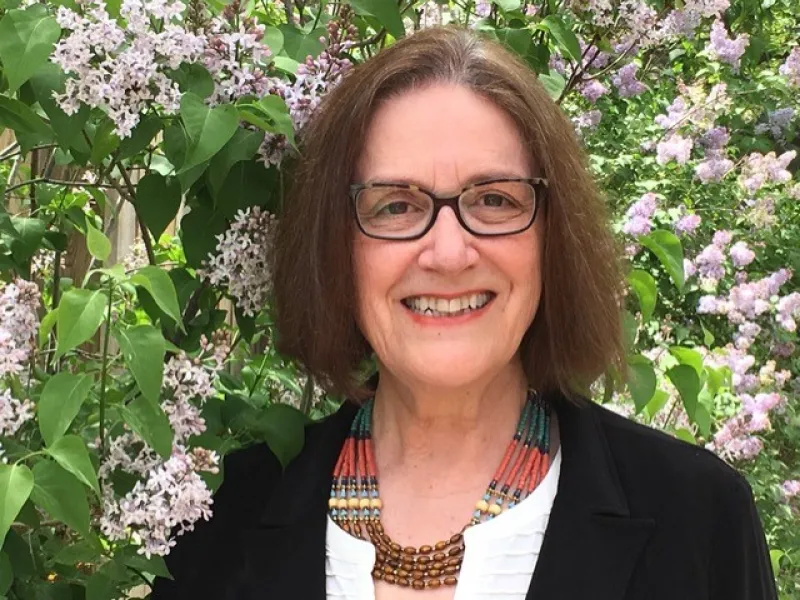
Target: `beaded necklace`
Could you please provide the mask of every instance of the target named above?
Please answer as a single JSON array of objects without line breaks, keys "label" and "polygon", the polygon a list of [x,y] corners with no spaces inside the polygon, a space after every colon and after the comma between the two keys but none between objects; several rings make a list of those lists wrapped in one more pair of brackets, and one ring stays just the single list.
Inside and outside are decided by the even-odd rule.
[{"label": "beaded necklace", "polygon": [[367,400],[358,410],[335,467],[329,501],[329,515],[344,531],[373,544],[376,550],[376,561],[372,573],[374,579],[401,586],[422,590],[456,585],[465,550],[463,533],[469,527],[491,519],[511,508],[532,493],[547,473],[550,462],[550,407],[535,391],[529,390],[516,431],[501,462],[483,496],[477,503],[472,518],[462,530],[448,539],[429,545],[403,547],[391,540],[384,530],[381,521],[382,502],[380,498],[371,428],[374,399]]}]

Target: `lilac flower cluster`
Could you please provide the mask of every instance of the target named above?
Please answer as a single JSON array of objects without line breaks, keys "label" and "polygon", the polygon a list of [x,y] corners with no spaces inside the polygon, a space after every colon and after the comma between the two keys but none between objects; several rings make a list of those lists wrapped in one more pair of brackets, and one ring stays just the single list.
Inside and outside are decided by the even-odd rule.
[{"label": "lilac flower cluster", "polygon": [[194,529],[194,524],[201,518],[207,520],[211,517],[212,494],[198,473],[205,471],[215,473],[218,469],[219,458],[216,453],[202,448],[185,449],[177,446],[168,460],[156,463],[148,472],[145,482],[137,481],[133,489],[117,503],[110,485],[104,486],[104,513],[101,519],[101,529],[111,540],[132,539],[140,545],[138,552],[149,558],[152,554],[165,556],[176,543],[172,533],[179,535]]},{"label": "lilac flower cluster", "polygon": [[729,254],[735,267],[740,268],[749,265],[755,258],[755,253],[749,248],[745,242],[739,241],[734,244],[730,249]]},{"label": "lilac flower cluster", "polygon": [[787,58],[786,62],[779,68],[779,73],[787,78],[789,82],[789,84],[795,87],[800,87],[800,46],[796,46],[792,50]]},{"label": "lilac flower cluster", "polygon": [[37,311],[39,305],[40,293],[36,284],[22,279],[18,279],[13,282],[6,284],[0,292],[0,378],[10,374],[18,374],[23,371],[33,349],[39,322]]},{"label": "lilac flower cluster", "polygon": [[675,232],[679,235],[690,235],[694,233],[701,223],[702,221],[701,216],[694,214],[689,214],[682,217],[675,223],[674,228]]},{"label": "lilac flower cluster", "polygon": [[651,193],[646,193],[639,198],[626,212],[626,220],[623,224],[622,231],[627,234],[636,237],[647,234],[652,230],[653,224],[651,220],[657,207],[657,199],[655,194]]},{"label": "lilac flower cluster", "polygon": [[704,149],[704,160],[697,164],[695,168],[695,174],[700,181],[704,184],[721,181],[725,176],[733,170],[734,166],[733,161],[725,157],[724,149],[730,139],[727,129],[723,127],[714,127],[708,131],[700,138],[699,143]]},{"label": "lilac flower cluster", "polygon": [[0,435],[9,437],[15,435],[24,424],[32,419],[34,415],[32,403],[28,400],[20,401],[14,398],[8,389],[0,391]]},{"label": "lilac flower cluster", "polygon": [[491,12],[491,2],[486,0],[477,0],[475,6],[475,14],[480,17],[483,18],[489,17]]},{"label": "lilac flower cluster", "polygon": [[[352,67],[352,62],[343,54],[351,47],[359,31],[351,22],[354,13],[348,5],[340,7],[339,18],[330,21],[327,25],[327,38],[320,38],[320,41],[327,44],[325,50],[315,59],[310,56],[299,66],[294,83],[274,78],[270,92],[284,98],[294,125],[295,132],[299,134],[327,92],[337,85],[345,73]],[[280,165],[287,149],[287,140],[282,134],[267,134],[259,150],[260,156],[266,165]]]},{"label": "lilac flower cluster", "polygon": [[636,73],[639,67],[634,63],[628,63],[620,69],[617,72],[612,78],[612,82],[621,97],[628,98],[641,94],[647,90],[647,86],[636,78]]},{"label": "lilac flower cluster", "polygon": [[783,501],[787,503],[791,501],[794,497],[800,496],[800,480],[786,480],[781,486],[781,493]]},{"label": "lilac flower cluster", "polygon": [[120,499],[115,496],[111,485],[104,486],[104,510],[100,523],[102,531],[112,540],[127,539],[132,532],[140,547],[139,552],[147,556],[168,554],[175,541],[171,534],[177,526],[177,536],[192,530],[197,519],[211,517],[212,494],[198,474],[204,471],[217,473],[219,458],[216,453],[200,447],[186,449],[189,438],[207,430],[199,409],[205,401],[216,394],[214,381],[231,349],[221,337],[213,343],[202,337],[200,355],[190,359],[184,352],[171,358],[166,366],[162,388],[165,398],[161,404],[175,433],[170,459],[164,460],[134,433],[126,432],[111,441],[106,459],[101,465],[97,475],[106,481],[117,468],[140,478],[133,489]]},{"label": "lilac flower cluster", "polygon": [[265,307],[271,283],[271,275],[268,265],[268,259],[271,253],[276,221],[276,217],[260,207],[256,206],[238,212],[229,229],[224,233],[217,236],[218,241],[214,255],[210,255],[204,266],[202,273],[212,284],[225,286],[228,292],[234,299],[238,308],[246,315],[253,316]]},{"label": "lilac flower cluster", "polygon": [[679,164],[685,164],[689,159],[694,143],[692,139],[684,137],[678,134],[674,134],[657,144],[657,156],[656,160],[659,165],[664,165],[674,160]]},{"label": "lilac flower cluster", "polygon": [[763,155],[754,151],[745,158],[740,179],[740,184],[747,193],[754,194],[768,183],[786,183],[792,180],[792,174],[786,169],[798,153],[793,150],[785,152],[778,156],[773,152]]},{"label": "lilac flower cluster", "polygon": [[734,72],[738,71],[741,58],[749,44],[749,34],[742,34],[735,38],[730,38],[723,22],[717,19],[712,26],[710,37],[710,42],[706,49],[713,58],[732,66]]},{"label": "lilac flower cluster", "polygon": [[583,97],[592,104],[596,103],[598,99],[609,92],[608,88],[601,83],[596,79],[592,79],[581,86],[580,90]]},{"label": "lilac flower cluster", "polygon": [[573,124],[578,131],[585,129],[593,130],[597,128],[602,118],[602,111],[594,109],[578,115],[572,119]]},{"label": "lilac flower cluster", "polygon": [[253,95],[260,98],[268,93],[271,83],[264,70],[272,53],[267,45],[262,42],[266,26],[258,23],[254,18],[241,14],[242,6],[240,0],[235,0],[224,8],[221,14],[211,22],[202,62],[214,79],[215,89],[208,101],[211,105],[233,101],[244,96]]},{"label": "lilac flower cluster", "polygon": [[123,0],[119,13],[128,25],[123,28],[108,14],[104,0],[88,0],[82,15],[64,6],[59,7],[57,17],[59,25],[71,32],[56,44],[51,60],[72,77],[67,80],[64,93],[55,95],[58,105],[69,115],[75,114],[82,104],[105,109],[115,125],[115,132],[122,138],[128,137],[142,115],[153,104],[160,105],[166,114],[175,113],[179,107],[181,95],[177,84],[167,76],[166,71],[177,68],[183,63],[194,63],[201,57],[205,47],[205,39],[188,31],[175,22],[180,19],[185,7],[184,3],[161,0]]},{"label": "lilac flower cluster", "polygon": [[794,292],[779,299],[776,305],[777,312],[776,317],[776,323],[787,331],[793,332],[797,330],[797,324],[795,319],[800,318],[800,293]]},{"label": "lilac flower cluster", "polygon": [[767,112],[767,122],[756,125],[754,132],[757,134],[770,133],[775,140],[781,142],[786,142],[786,134],[791,122],[794,118],[796,113],[794,109],[790,107],[785,107]]},{"label": "lilac flower cluster", "polygon": [[744,393],[739,396],[742,403],[741,411],[735,416],[727,421],[723,425],[715,434],[712,440],[707,447],[725,458],[732,460],[751,460],[760,453],[763,448],[763,441],[752,434],[771,429],[770,412],[780,407],[785,403],[785,398],[780,394],[774,393],[760,393],[753,396]]}]

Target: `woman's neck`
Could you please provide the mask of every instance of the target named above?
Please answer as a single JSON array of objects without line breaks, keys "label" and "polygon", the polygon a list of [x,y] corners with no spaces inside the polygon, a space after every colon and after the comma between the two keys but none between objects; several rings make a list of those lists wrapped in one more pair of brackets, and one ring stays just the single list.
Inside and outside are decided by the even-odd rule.
[{"label": "woman's neck", "polygon": [[455,484],[461,479],[466,486],[471,485],[464,473],[473,473],[487,484],[486,473],[496,468],[517,426],[528,385],[521,365],[514,363],[496,375],[457,389],[420,385],[408,385],[382,370],[375,398],[373,433],[379,474],[403,475],[412,480],[436,476],[439,483],[449,487],[447,481],[451,473]]}]

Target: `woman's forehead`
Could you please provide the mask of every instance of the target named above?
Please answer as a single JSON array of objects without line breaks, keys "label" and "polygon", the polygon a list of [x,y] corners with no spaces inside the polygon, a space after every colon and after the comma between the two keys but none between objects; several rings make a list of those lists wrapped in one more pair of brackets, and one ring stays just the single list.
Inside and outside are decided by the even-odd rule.
[{"label": "woman's forehead", "polygon": [[530,176],[530,154],[514,121],[501,109],[486,99],[464,87],[440,84],[417,90],[410,91],[382,102],[373,116],[356,171],[360,181],[409,177],[415,177],[414,183],[429,185],[448,182],[470,183],[487,175],[521,177]]}]

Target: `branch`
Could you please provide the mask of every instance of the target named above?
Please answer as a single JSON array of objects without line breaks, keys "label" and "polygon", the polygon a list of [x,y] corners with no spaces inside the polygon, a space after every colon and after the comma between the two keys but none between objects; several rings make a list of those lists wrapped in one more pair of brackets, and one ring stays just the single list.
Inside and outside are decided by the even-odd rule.
[{"label": "branch", "polygon": [[295,24],[292,5],[291,0],[283,0],[284,11],[287,19],[287,23],[294,26]]},{"label": "branch", "polygon": [[[149,262],[152,266],[156,264],[156,260],[151,241],[149,231],[145,226],[136,208],[136,203],[132,202],[140,228],[142,233],[142,237],[148,257]],[[116,159],[114,163],[117,166],[125,182],[130,198],[132,199],[136,197],[135,189],[127,171]]]},{"label": "branch", "polygon": [[73,181],[54,179],[46,177],[38,177],[6,188],[5,194],[8,194],[14,190],[39,183],[46,183],[70,187],[87,187],[115,189],[115,186],[110,184],[93,183],[78,181]]}]

